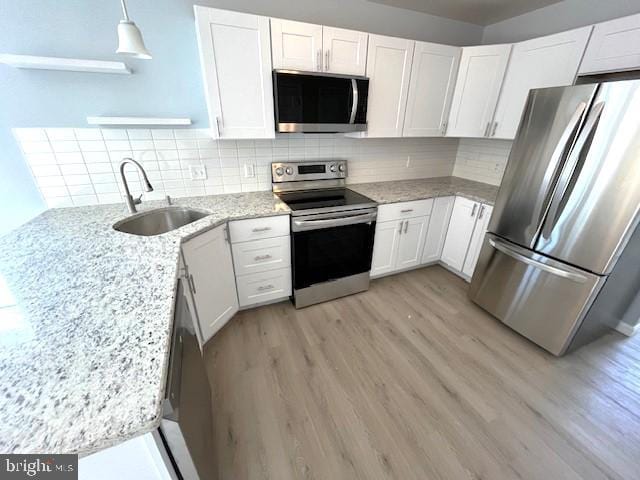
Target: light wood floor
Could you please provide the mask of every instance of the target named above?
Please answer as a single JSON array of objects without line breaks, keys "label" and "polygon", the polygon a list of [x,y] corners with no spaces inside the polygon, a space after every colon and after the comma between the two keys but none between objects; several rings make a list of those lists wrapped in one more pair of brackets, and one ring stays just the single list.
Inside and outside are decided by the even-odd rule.
[{"label": "light wood floor", "polygon": [[373,281],[370,291],[297,311],[286,302],[238,314],[208,345],[205,356],[214,391],[215,458],[221,479],[487,479],[640,479],[640,337],[628,339],[614,332],[591,345],[557,360],[497,322],[466,299],[467,284],[438,266]]}]

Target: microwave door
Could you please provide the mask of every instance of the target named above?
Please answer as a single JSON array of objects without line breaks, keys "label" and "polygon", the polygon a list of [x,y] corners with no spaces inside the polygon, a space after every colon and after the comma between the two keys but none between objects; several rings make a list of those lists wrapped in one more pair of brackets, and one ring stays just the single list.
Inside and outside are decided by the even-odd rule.
[{"label": "microwave door", "polygon": [[548,214],[535,247],[538,252],[598,274],[608,274],[638,221],[640,205],[640,81],[630,81],[606,83],[601,85],[575,146],[564,168],[550,206]]},{"label": "microwave door", "polygon": [[537,236],[548,207],[555,184],[568,153],[584,120],[597,85],[585,85],[574,87],[545,88],[531,91],[522,116],[495,205],[489,231],[526,248],[533,248]]}]

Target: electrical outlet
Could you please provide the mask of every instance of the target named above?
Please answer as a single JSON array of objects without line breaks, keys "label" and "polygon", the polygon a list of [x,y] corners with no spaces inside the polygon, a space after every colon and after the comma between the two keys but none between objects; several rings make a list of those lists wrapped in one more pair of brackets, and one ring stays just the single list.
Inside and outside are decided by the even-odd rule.
[{"label": "electrical outlet", "polygon": [[244,174],[245,178],[254,178],[255,176],[255,165],[250,163],[245,163],[244,166]]},{"label": "electrical outlet", "polygon": [[204,165],[190,165],[189,167],[190,177],[191,175],[191,180],[206,180],[207,178],[206,166]]}]

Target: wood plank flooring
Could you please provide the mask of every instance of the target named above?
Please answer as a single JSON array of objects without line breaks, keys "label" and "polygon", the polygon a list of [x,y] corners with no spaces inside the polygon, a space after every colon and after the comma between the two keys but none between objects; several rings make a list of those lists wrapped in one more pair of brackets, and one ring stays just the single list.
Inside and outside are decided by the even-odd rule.
[{"label": "wood plank flooring", "polygon": [[219,479],[488,479],[640,479],[640,337],[627,338],[615,332],[561,359],[551,356],[483,312],[466,298],[467,284],[440,267],[431,267],[373,281],[370,291],[297,311],[288,302],[239,313],[206,347],[205,356],[213,391],[215,450]]}]

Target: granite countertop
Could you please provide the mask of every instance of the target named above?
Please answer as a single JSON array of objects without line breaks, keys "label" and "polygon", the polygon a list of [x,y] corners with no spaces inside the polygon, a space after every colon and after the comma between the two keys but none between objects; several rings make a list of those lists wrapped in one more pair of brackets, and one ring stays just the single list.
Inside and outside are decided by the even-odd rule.
[{"label": "granite countertop", "polygon": [[[160,420],[172,329],[174,300],[180,243],[198,233],[233,219],[289,214],[289,208],[269,191],[239,194],[181,198],[174,203],[206,211],[210,215],[174,231],[159,236],[141,237],[115,231],[111,225],[129,215],[123,204],[103,205],[49,210],[0,239],[0,453],[77,453],[84,455],[115,444],[156,428]],[[480,201],[493,202],[498,187],[452,177],[348,185],[381,204],[458,194]],[[142,203],[140,211],[166,205],[158,201]]]},{"label": "granite countertop", "polygon": [[499,187],[457,177],[436,177],[434,178],[355,184],[349,184],[349,188],[370,198],[380,204],[392,203],[454,195],[462,196],[480,202],[494,204]]},{"label": "granite countertop", "polygon": [[[173,309],[180,242],[196,233],[233,219],[288,214],[289,208],[270,192],[249,193],[175,199],[174,203],[208,211],[210,215],[172,232],[154,237],[140,237],[113,230],[112,224],[128,215],[123,204],[57,209],[51,209],[0,239],[0,453],[90,453],[153,429],[159,425],[172,330]],[[143,202],[141,210],[167,205],[163,202]]]}]

